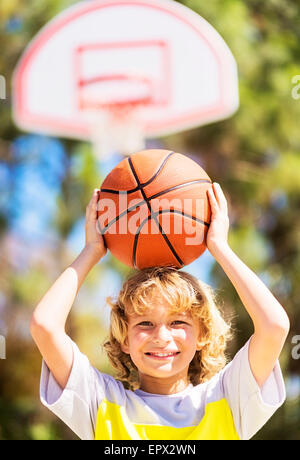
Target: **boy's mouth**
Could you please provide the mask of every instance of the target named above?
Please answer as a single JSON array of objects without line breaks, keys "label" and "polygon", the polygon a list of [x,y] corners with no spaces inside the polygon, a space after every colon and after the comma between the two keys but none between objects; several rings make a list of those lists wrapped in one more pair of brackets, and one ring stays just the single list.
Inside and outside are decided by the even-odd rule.
[{"label": "boy's mouth", "polygon": [[146,355],[154,358],[163,359],[169,358],[177,356],[180,352],[164,352],[166,353],[158,352],[145,352]]}]

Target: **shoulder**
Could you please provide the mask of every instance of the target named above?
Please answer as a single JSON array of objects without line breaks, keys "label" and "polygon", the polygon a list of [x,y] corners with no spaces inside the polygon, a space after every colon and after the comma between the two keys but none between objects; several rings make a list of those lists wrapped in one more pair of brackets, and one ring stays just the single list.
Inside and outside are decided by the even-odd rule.
[{"label": "shoulder", "polygon": [[108,374],[102,372],[95,368],[92,369],[98,382],[100,382],[102,389],[103,389],[104,397],[111,402],[113,402],[120,405],[124,403],[124,402],[127,397],[128,390],[125,390],[124,386],[123,386],[122,382],[116,379],[112,376]]},{"label": "shoulder", "polygon": [[222,388],[234,418],[236,428],[241,439],[250,439],[268,420],[273,414],[283,403],[285,399],[285,389],[284,382],[279,362],[277,361],[271,373],[263,386],[259,386],[254,376],[250,365],[249,356],[249,351],[250,337],[242,348],[236,354],[232,360],[225,366],[221,372],[221,378]]},{"label": "shoulder", "polygon": [[80,350],[77,344],[70,338],[69,338],[73,351],[73,361],[70,375],[64,391],[59,386],[52,375],[45,362],[42,363],[41,386],[40,386],[43,403],[51,404],[55,401],[62,400],[62,396],[72,393],[76,394],[90,405],[97,406],[104,398],[120,404],[125,396],[125,391],[123,385],[112,376],[102,372],[92,364],[86,354]]},{"label": "shoulder", "polygon": [[223,374],[224,368],[210,379],[204,382],[194,386],[190,390],[190,392],[186,396],[190,398],[195,402],[197,401],[197,405],[201,405],[204,406],[210,403],[219,401],[225,397],[223,385]]},{"label": "shoulder", "polygon": [[[119,404],[122,404],[125,397],[125,390],[123,384],[112,376],[103,372],[91,363],[88,357],[82,352],[80,350],[76,343],[72,341],[72,344],[74,352],[74,361],[73,366],[75,367],[74,371],[83,379],[87,381],[91,389],[93,388],[98,398],[99,402],[105,398],[112,402]],[[77,372],[75,371],[77,366]]]}]

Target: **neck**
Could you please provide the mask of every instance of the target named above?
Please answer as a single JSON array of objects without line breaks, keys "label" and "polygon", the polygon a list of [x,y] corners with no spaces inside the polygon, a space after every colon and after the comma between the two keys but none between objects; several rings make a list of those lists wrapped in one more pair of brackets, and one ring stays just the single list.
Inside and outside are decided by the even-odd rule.
[{"label": "neck", "polygon": [[140,375],[140,383],[141,381],[140,388],[141,390],[149,393],[165,395],[169,395],[173,394],[178,393],[184,390],[189,384],[188,376],[185,374],[181,375],[177,375],[170,378],[157,378],[152,376],[146,375]]}]

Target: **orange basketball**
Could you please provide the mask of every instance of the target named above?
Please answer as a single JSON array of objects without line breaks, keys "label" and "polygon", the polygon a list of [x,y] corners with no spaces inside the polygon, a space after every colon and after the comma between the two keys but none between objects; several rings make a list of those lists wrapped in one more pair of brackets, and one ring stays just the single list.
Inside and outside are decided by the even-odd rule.
[{"label": "orange basketball", "polygon": [[107,176],[101,186],[98,207],[98,229],[103,236],[107,247],[115,257],[125,264],[136,269],[169,265],[179,268],[189,264],[201,255],[206,249],[206,236],[210,221],[211,212],[206,191],[211,187],[211,180],[204,170],[193,160],[182,154],[166,150],[152,150],[141,151],[123,159]]}]

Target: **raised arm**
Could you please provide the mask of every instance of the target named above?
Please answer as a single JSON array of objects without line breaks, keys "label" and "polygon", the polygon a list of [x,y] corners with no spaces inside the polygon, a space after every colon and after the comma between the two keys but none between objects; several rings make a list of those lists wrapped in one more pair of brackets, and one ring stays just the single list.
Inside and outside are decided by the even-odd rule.
[{"label": "raised arm", "polygon": [[104,244],[103,238],[97,231],[96,226],[98,191],[96,188],[86,210],[85,241],[85,246],[79,255],[75,260],[59,277],[45,294],[35,309],[32,316],[30,326],[31,334],[45,361],[61,388],[64,388],[68,380],[72,367],[72,363],[73,359],[71,345],[65,330],[66,321],[75,299],[77,293],[89,272],[98,261],[105,255],[107,250]]},{"label": "raised arm", "polygon": [[219,184],[214,183],[208,194],[212,212],[212,217],[210,227],[207,236],[207,246],[209,250],[223,269],[234,286],[244,306],[252,319],[254,326],[254,333],[249,346],[249,359],[251,368],[254,376],[258,384],[262,386],[270,374],[282,349],[289,331],[289,319],[284,309],[270,291],[255,273],[243,263],[228,245],[227,238],[229,227],[229,223],[226,198]]}]

